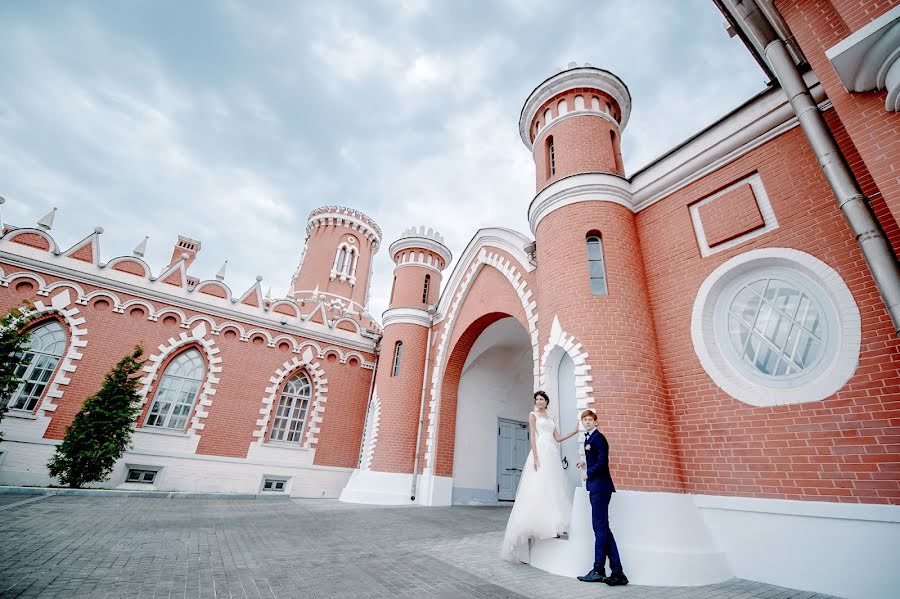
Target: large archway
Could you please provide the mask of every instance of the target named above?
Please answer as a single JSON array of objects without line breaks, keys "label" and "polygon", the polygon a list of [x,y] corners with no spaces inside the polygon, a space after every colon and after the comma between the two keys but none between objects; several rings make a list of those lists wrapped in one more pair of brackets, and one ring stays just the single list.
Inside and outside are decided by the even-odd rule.
[{"label": "large archway", "polygon": [[466,505],[489,504],[513,500],[529,448],[527,425],[528,415],[532,408],[533,362],[530,336],[518,320],[512,317],[503,317],[486,326],[468,350],[458,382],[452,476],[453,483],[452,503]]}]

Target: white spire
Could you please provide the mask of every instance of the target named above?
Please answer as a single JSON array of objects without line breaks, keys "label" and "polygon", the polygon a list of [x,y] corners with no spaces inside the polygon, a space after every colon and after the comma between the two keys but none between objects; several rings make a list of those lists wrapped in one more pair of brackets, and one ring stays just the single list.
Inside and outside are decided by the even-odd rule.
[{"label": "white spire", "polygon": [[271,299],[271,290],[272,292],[271,286],[269,286],[264,297],[264,299],[268,300]]},{"label": "white spire", "polygon": [[143,257],[145,253],[148,239],[149,239],[149,236],[145,236],[145,238],[135,247],[132,254],[138,257]]},{"label": "white spire", "polygon": [[217,272],[215,276],[217,280],[223,280],[224,278],[228,260],[226,259],[223,264]]},{"label": "white spire", "polygon": [[52,227],[57,209],[55,206],[51,211],[37,222],[38,226],[46,230],[50,230]]}]

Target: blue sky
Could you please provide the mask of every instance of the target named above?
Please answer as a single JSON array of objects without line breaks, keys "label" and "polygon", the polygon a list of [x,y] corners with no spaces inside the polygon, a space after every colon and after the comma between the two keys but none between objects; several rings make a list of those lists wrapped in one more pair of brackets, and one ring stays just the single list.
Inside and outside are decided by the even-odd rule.
[{"label": "blue sky", "polygon": [[303,246],[307,213],[319,205],[339,204],[361,209],[379,222],[386,239],[376,259],[370,309],[377,318],[386,307],[392,268],[385,247],[407,227],[421,224],[439,228],[456,256],[480,226],[505,226],[528,233],[526,210],[534,191],[533,163],[518,137],[517,118],[523,102],[534,86],[568,62],[589,63],[618,73],[633,94],[633,112],[622,139],[626,172],[631,173],[763,89],[765,76],[739,41],[727,36],[712,0],[492,1],[373,0],[365,2],[177,2],[173,0],[65,3],[38,0],[0,3],[0,191],[5,222],[29,227],[54,206],[59,208],[52,234],[64,248],[102,225],[103,260],[127,253],[146,235],[150,236],[147,257],[156,274],[165,265],[178,232],[202,241],[203,248],[190,273],[210,279],[225,259],[230,260],[225,280],[239,295],[261,274],[274,295],[284,295]]}]

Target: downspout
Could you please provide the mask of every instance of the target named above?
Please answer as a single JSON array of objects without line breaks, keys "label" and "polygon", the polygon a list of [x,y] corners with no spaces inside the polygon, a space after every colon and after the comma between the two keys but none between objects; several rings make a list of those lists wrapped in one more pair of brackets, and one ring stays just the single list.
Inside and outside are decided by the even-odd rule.
[{"label": "downspout", "polygon": [[896,336],[900,336],[900,265],[855,177],[801,76],[784,42],[775,31],[755,0],[740,0],[735,2],[735,7],[752,34],[757,38],[779,83],[786,94],[812,149],[857,241],[892,321]]},{"label": "downspout", "polygon": [[410,500],[415,502],[417,488],[418,470],[422,431],[424,423],[424,410],[426,393],[428,380],[430,353],[432,338],[432,334],[434,322],[435,308],[431,307],[428,311],[429,315],[429,325],[426,346],[425,362],[420,400],[420,407],[416,440],[416,445],[414,463],[411,486]]}]

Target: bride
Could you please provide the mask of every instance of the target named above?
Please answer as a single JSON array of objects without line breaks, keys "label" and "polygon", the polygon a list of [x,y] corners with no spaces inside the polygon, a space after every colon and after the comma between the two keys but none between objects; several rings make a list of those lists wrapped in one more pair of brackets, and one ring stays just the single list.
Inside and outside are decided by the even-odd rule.
[{"label": "bride", "polygon": [[566,487],[566,479],[561,464],[559,443],[577,434],[578,428],[565,435],[558,434],[555,421],[546,413],[550,401],[548,396],[543,390],[534,393],[534,410],[529,415],[531,451],[526,459],[513,508],[508,521],[501,553],[502,558],[511,561],[526,561],[522,552],[531,539],[541,539],[557,537],[568,529],[571,507]]}]

